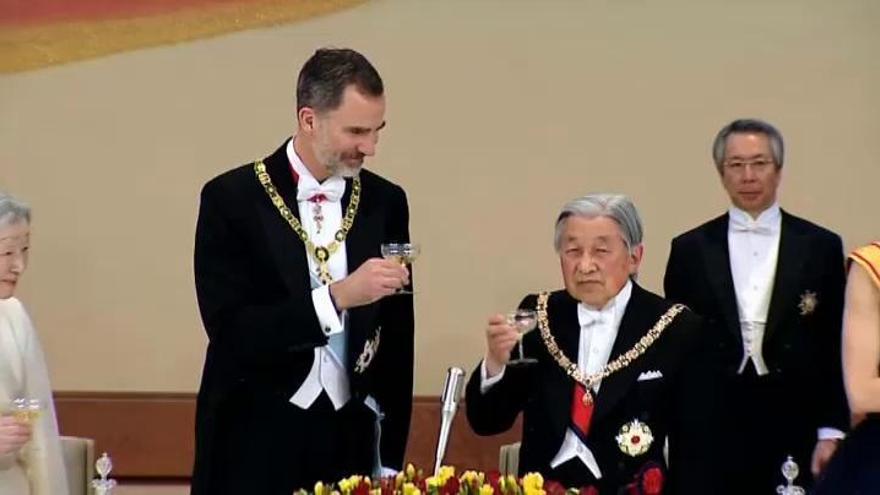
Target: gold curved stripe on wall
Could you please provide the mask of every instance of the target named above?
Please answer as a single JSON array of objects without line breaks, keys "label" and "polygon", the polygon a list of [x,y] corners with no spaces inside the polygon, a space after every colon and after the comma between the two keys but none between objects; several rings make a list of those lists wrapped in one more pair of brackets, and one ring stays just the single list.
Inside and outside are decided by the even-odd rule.
[{"label": "gold curved stripe on wall", "polygon": [[240,4],[227,4],[157,16],[60,23],[17,27],[6,27],[0,31],[0,73],[14,73],[103,56],[130,50],[188,41],[253,28],[285,24],[342,10],[365,2],[367,0],[257,0]]}]

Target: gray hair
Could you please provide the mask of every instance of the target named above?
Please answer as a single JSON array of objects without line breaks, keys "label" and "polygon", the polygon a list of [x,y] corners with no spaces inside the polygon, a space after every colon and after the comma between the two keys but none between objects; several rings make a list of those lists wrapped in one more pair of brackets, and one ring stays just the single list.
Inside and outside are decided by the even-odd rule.
[{"label": "gray hair", "polygon": [[635,206],[629,198],[620,194],[597,193],[587,195],[573,200],[564,205],[556,221],[555,230],[554,247],[556,251],[560,253],[565,221],[572,216],[591,218],[600,217],[606,217],[616,222],[619,226],[628,250],[632,253],[636,247],[642,243],[643,235],[643,229],[640,217]]},{"label": "gray hair", "polygon": [[782,135],[774,126],[767,122],[756,119],[737,119],[722,128],[718,133],[714,141],[712,150],[713,160],[720,174],[725,158],[727,139],[732,134],[762,134],[768,137],[773,160],[777,170],[782,168],[784,161],[784,145]]},{"label": "gray hair", "polygon": [[0,227],[4,227],[10,225],[23,221],[30,224],[31,212],[30,207],[25,203],[4,192],[0,191]]}]

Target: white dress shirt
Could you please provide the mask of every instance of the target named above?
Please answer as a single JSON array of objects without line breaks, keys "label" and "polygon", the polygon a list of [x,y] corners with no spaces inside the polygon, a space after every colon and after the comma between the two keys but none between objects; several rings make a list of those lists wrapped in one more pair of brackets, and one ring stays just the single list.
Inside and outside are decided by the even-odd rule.
[{"label": "white dress shirt", "polygon": [[743,346],[743,355],[738,372],[743,372],[750,359],[758,374],[762,376],[770,373],[763,357],[762,346],[776,270],[781,227],[781,212],[778,204],[774,204],[754,219],[740,208],[730,207],[729,214],[728,241],[730,266],[735,289]]},{"label": "white dress shirt", "polygon": [[[776,271],[781,230],[782,215],[779,205],[775,203],[754,219],[747,213],[735,207],[729,208],[729,219],[728,240],[730,264],[736,294],[744,351],[742,360],[739,367],[739,373],[743,372],[748,361],[751,360],[758,374],[762,376],[769,373],[762,351],[763,340]],[[818,439],[840,439],[845,436],[842,431],[829,427],[818,428]]]},{"label": "white dress shirt", "polygon": [[[289,401],[302,409],[308,409],[319,396],[322,390],[326,392],[336,410],[342,408],[350,398],[350,390],[346,371],[342,361],[328,345],[314,348],[314,361],[308,376]],[[331,242],[342,223],[341,193],[337,198],[321,202],[321,212],[324,218],[319,233],[314,217],[315,203],[308,201],[308,197],[297,197],[300,222],[314,244],[325,246]],[[327,335],[332,335],[343,331],[347,318],[347,312],[338,315],[330,297],[329,285],[322,285],[318,277],[318,266],[311,254],[307,253],[308,264],[312,288],[311,295],[319,322]],[[302,190],[317,186],[317,181],[295,152],[292,138],[287,145],[287,155],[293,171],[299,176],[298,189]],[[329,272],[334,281],[348,276],[346,249],[344,241],[328,261]],[[320,185],[337,189],[340,185],[332,182],[341,182],[342,191],[345,191],[345,180],[337,176],[331,176]]]},{"label": "white dress shirt", "polygon": [[[580,327],[578,350],[578,367],[588,374],[599,372],[608,364],[619,327],[632,292],[632,282],[628,281],[618,294],[601,309],[592,308],[582,303],[577,305],[577,314]],[[576,457],[589,469],[596,479],[600,479],[602,474],[594,455],[570,427],[566,432],[559,451],[549,464],[554,468]],[[504,369],[496,376],[488,378],[484,360],[481,366],[481,391],[485,392],[503,377]],[[593,392],[598,392],[601,382],[597,382],[593,388]],[[565,414],[569,414],[568,407]]]}]

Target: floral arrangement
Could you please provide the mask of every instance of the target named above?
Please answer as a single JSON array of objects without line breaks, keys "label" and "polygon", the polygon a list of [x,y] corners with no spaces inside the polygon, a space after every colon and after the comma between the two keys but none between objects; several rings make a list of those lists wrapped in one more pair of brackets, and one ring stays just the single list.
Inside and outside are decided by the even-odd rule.
[{"label": "floral arrangement", "polygon": [[[341,480],[334,484],[316,483],[311,493],[302,489],[294,492],[294,495],[599,495],[598,489],[592,486],[580,488],[567,488],[554,481],[545,481],[540,473],[529,473],[520,478],[510,475],[501,475],[497,470],[486,473],[469,470],[457,476],[454,467],[443,466],[437,475],[425,476],[422,470],[410,464],[394,477],[372,479],[367,476],[355,475]],[[630,495],[661,495],[663,486],[663,471],[657,464],[649,463],[640,472],[623,493]]]}]

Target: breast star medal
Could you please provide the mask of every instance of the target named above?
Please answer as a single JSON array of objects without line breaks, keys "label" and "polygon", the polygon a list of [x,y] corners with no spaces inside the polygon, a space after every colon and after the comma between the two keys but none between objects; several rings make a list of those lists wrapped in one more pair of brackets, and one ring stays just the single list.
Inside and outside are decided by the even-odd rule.
[{"label": "breast star medal", "polygon": [[366,341],[363,350],[357,359],[355,367],[355,372],[360,374],[364,373],[371,363],[377,352],[380,344],[381,326],[376,329],[374,337]]},{"label": "breast star medal", "polygon": [[808,291],[804,292],[801,296],[798,306],[800,310],[800,315],[805,316],[810,314],[814,312],[818,302],[817,294],[813,291]]},{"label": "breast star medal", "polygon": [[653,442],[654,438],[650,426],[635,419],[622,426],[619,433],[615,438],[621,451],[626,454],[632,457],[636,457],[647,452]]}]

